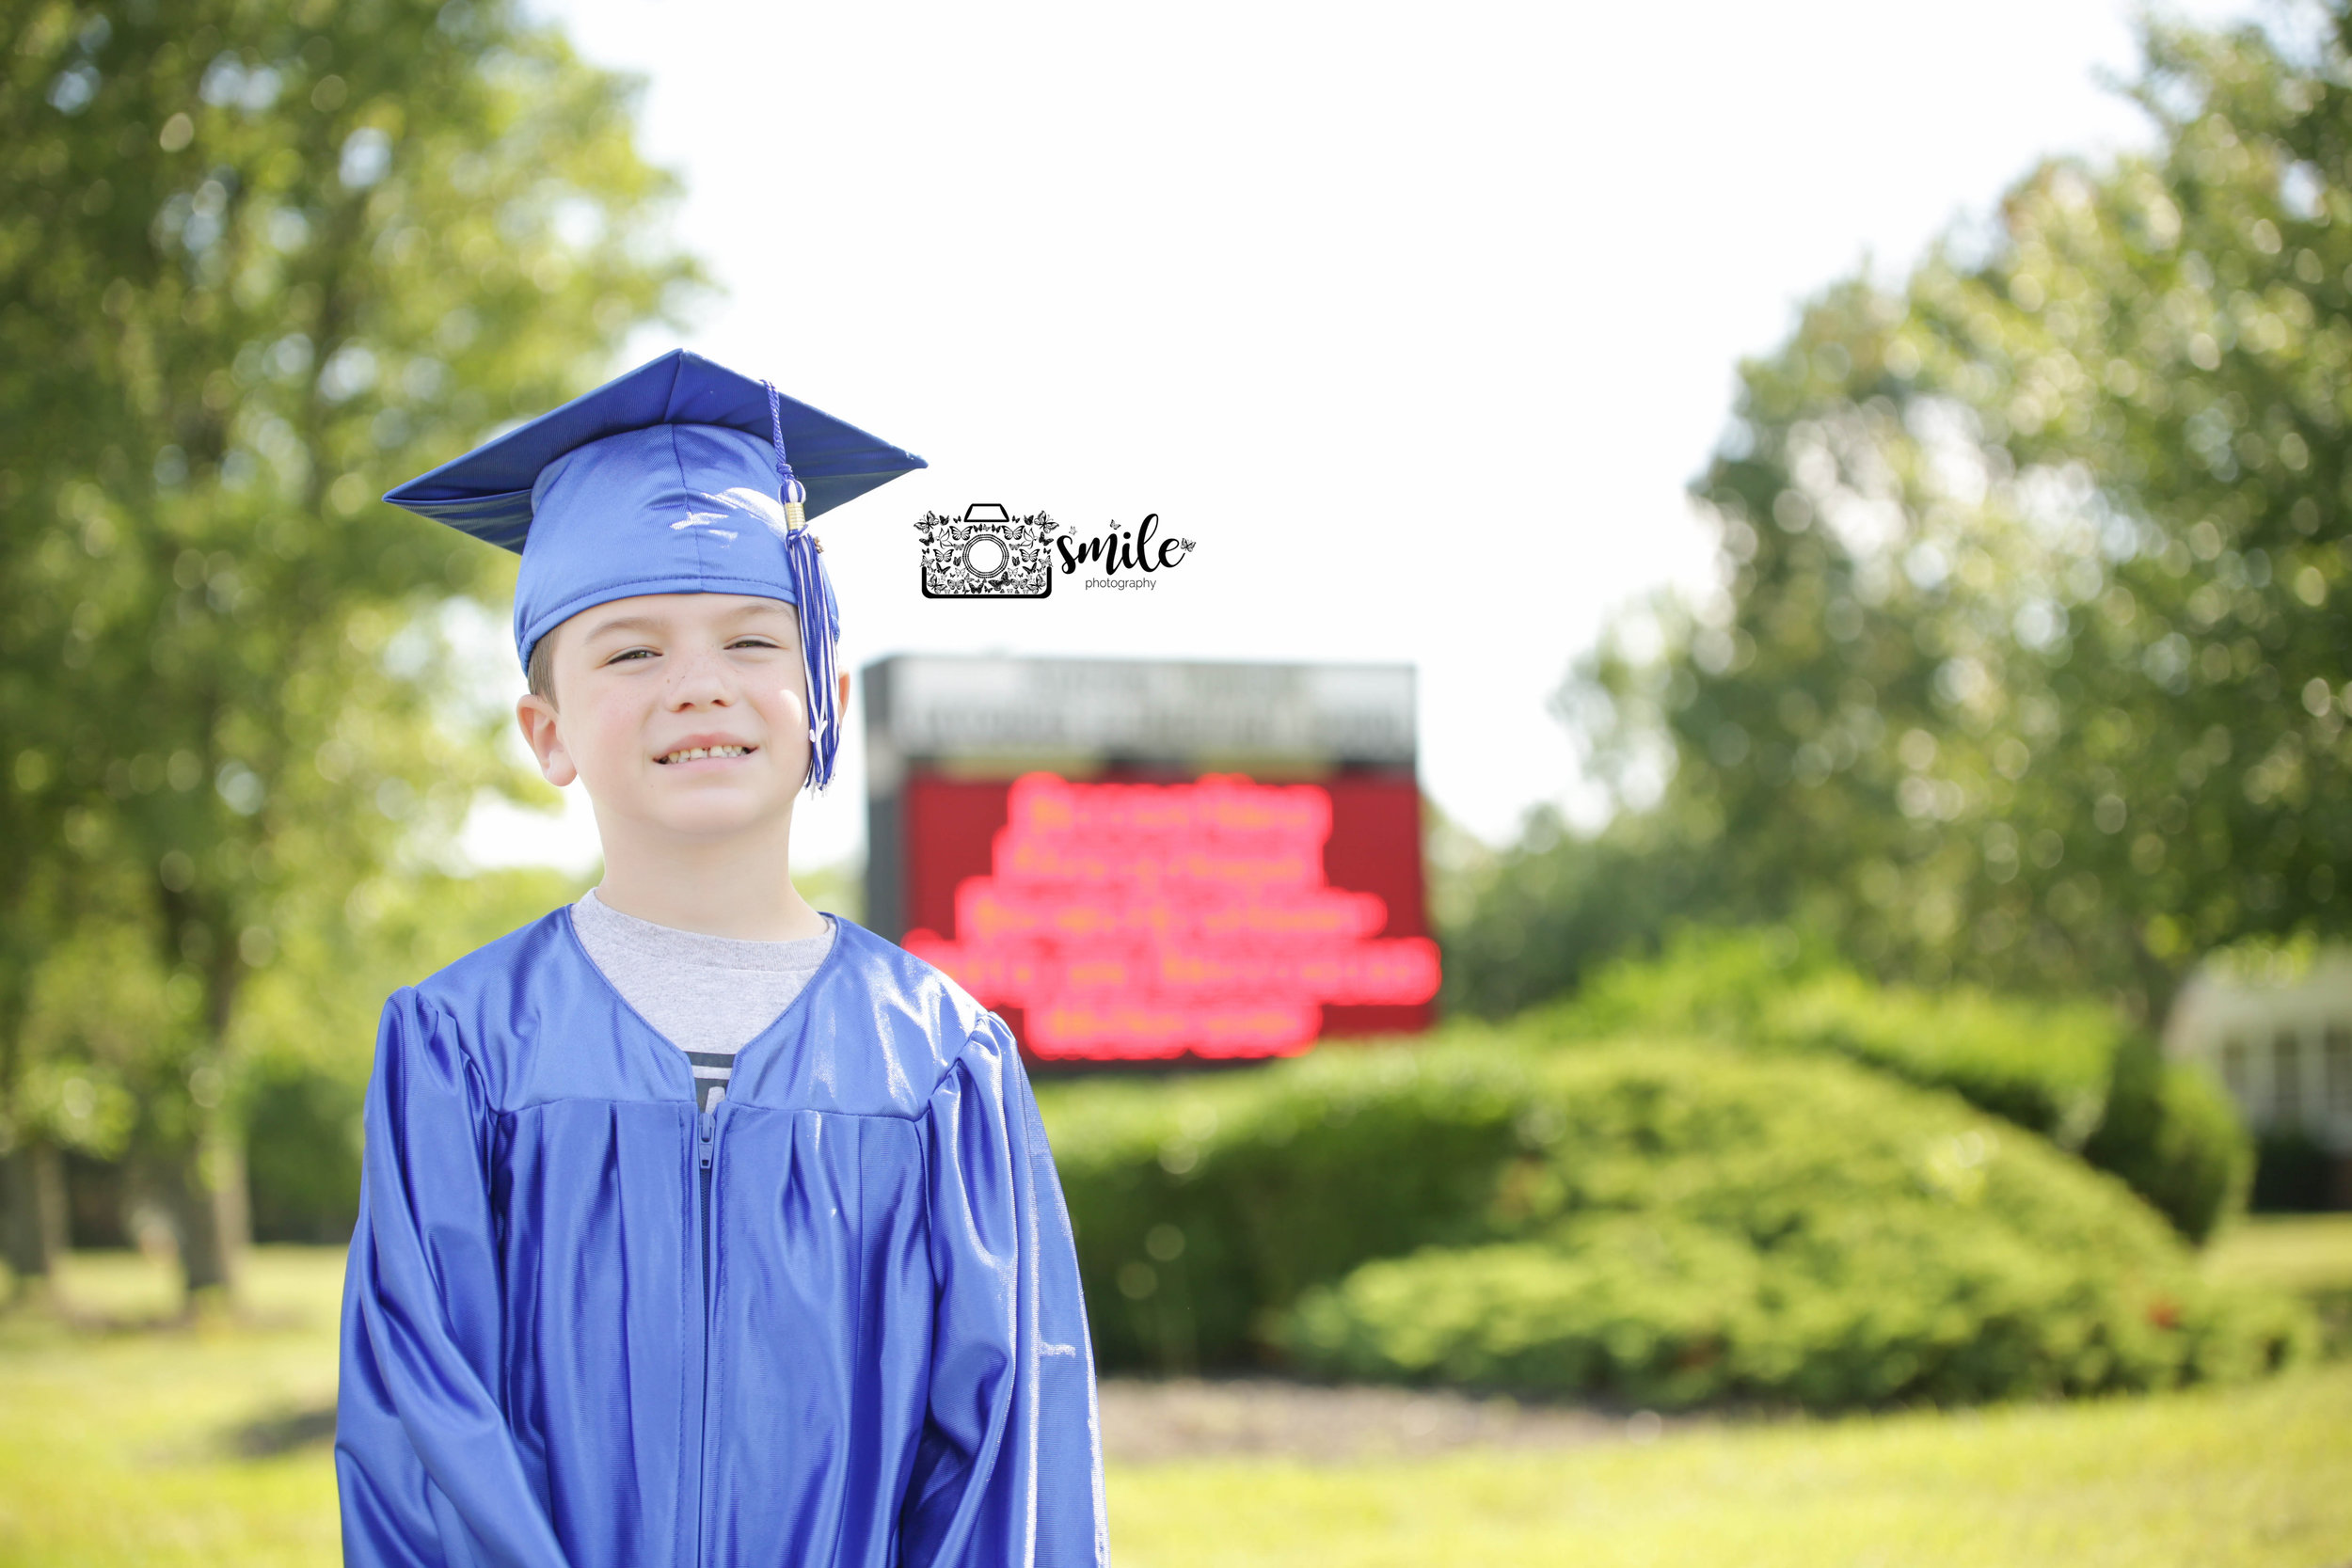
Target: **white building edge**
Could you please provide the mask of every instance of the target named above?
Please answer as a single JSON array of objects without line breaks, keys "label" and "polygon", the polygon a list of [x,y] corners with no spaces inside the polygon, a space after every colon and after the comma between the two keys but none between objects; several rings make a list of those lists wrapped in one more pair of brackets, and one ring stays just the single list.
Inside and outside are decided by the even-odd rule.
[{"label": "white building edge", "polygon": [[2248,1122],[2260,1135],[2305,1136],[2340,1162],[2352,1161],[2352,949],[2324,949],[2304,962],[2204,964],[2185,987],[2170,1013],[2164,1037],[2168,1055],[2206,1065],[2225,1086]]}]

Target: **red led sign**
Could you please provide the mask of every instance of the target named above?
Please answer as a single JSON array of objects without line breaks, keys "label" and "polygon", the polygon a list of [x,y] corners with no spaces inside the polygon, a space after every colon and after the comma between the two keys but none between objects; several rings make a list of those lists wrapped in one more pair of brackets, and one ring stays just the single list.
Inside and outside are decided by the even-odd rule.
[{"label": "red led sign", "polygon": [[1438,951],[1422,927],[1418,794],[1408,777],[1336,778],[1328,784],[1269,785],[1225,774],[1177,784],[1091,783],[1032,772],[1005,784],[927,778],[909,781],[906,823],[914,881],[904,946],[951,974],[984,1004],[1007,1014],[1035,1056],[1087,1059],[1232,1058],[1296,1054],[1323,1034],[1423,1028],[1439,980]]}]

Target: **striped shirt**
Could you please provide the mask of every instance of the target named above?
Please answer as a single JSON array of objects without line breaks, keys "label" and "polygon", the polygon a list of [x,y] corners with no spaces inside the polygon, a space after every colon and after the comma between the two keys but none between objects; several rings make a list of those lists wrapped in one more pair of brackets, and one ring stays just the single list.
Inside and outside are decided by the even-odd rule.
[{"label": "striped shirt", "polygon": [[829,952],[835,929],[829,916],[822,936],[778,942],[726,939],[663,927],[612,910],[592,890],[571,908],[572,923],[587,954],[629,1006],[659,1033],[686,1054],[695,1080],[699,1108],[707,1112],[723,1099],[736,1053],[766,1030],[801,992]]}]

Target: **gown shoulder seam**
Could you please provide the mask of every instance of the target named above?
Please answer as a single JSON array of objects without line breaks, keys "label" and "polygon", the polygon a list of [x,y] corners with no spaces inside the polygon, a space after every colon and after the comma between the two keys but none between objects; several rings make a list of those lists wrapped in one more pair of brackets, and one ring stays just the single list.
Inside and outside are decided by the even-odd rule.
[{"label": "gown shoulder seam", "polygon": [[1007,1045],[1012,1044],[1009,1030],[993,1011],[983,1009],[963,1041],[946,1060],[927,1097],[921,1117],[929,1118],[941,1092],[954,1076],[959,1068],[966,1068],[973,1049],[990,1030],[991,1023],[1005,1033]]}]

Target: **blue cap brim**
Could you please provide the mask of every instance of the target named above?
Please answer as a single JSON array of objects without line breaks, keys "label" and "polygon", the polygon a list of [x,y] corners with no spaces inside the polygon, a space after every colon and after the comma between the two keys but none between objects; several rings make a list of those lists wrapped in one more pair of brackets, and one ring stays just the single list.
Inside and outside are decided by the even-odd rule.
[{"label": "blue cap brim", "polygon": [[[764,385],[687,351],[675,350],[385,494],[387,501],[520,554],[532,516],[532,489],[542,470],[570,451],[617,434],[666,424],[707,424],[740,430],[768,442],[771,434],[769,397]],[[780,400],[785,442],[793,471],[806,489],[805,515],[813,518],[927,463],[922,458],[786,396]]]}]

